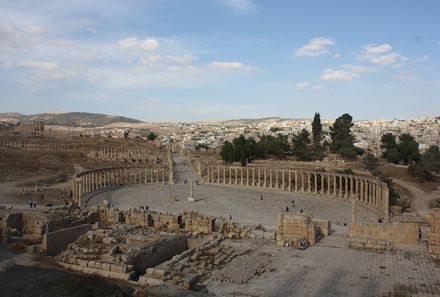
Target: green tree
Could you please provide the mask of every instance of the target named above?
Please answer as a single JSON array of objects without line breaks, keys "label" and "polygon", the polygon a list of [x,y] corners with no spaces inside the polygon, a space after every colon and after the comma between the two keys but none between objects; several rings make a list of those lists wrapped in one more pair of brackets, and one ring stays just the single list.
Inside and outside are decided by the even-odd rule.
[{"label": "green tree", "polygon": [[308,146],[311,142],[309,133],[306,129],[302,129],[300,133],[298,135],[294,135],[292,140],[293,144],[292,153],[301,161],[311,161],[312,157],[311,151],[310,150]]},{"label": "green tree", "polygon": [[223,144],[222,149],[221,147],[220,155],[224,161],[230,163],[234,162],[234,147],[232,143],[228,141],[225,141]]},{"label": "green tree", "polygon": [[376,172],[378,168],[378,163],[379,159],[375,157],[371,154],[370,153],[366,155],[363,160],[365,165],[365,167],[368,171],[372,172]]},{"label": "green tree", "polygon": [[247,164],[247,159],[246,154],[245,147],[241,147],[240,158],[241,167],[242,166],[246,166]]},{"label": "green tree", "polygon": [[397,147],[397,148],[399,155],[399,159],[402,163],[406,165],[410,165],[416,162],[421,159],[420,153],[419,150],[419,144],[415,141],[414,137],[408,134],[402,134],[399,138],[400,141]]},{"label": "green tree", "polygon": [[319,113],[315,113],[312,125],[313,143],[314,147],[320,146],[321,145],[322,133],[322,126],[321,122],[320,115]]},{"label": "green tree", "polygon": [[430,171],[435,172],[440,172],[440,151],[439,146],[435,145],[433,146],[432,146],[427,150],[423,156],[423,160],[426,164],[426,168]]},{"label": "green tree", "polygon": [[362,151],[354,146],[355,138],[352,134],[351,129],[353,126],[352,119],[351,115],[346,113],[341,116],[335,120],[334,124],[330,128],[330,135],[332,142],[330,145],[331,152],[340,154],[345,157],[353,157]]},{"label": "green tree", "polygon": [[147,139],[151,141],[154,141],[157,137],[157,135],[155,133],[151,132],[147,135]]},{"label": "green tree", "polygon": [[322,136],[322,126],[321,122],[320,115],[319,113],[315,113],[314,118],[312,124],[312,131],[313,137],[312,141],[313,145],[313,153],[315,158],[321,161],[324,155],[324,149],[321,144]]},{"label": "green tree", "polygon": [[422,159],[417,162],[409,167],[410,173],[414,176],[420,181],[422,182],[426,180],[433,180],[433,172],[440,173],[440,152],[438,146],[431,146],[425,153],[422,158]]}]

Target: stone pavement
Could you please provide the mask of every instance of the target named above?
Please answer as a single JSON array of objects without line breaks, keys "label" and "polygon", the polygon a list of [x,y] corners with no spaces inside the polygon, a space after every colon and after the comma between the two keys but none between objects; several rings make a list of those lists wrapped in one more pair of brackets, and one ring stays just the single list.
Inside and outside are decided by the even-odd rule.
[{"label": "stone pavement", "polygon": [[[400,252],[379,253],[353,250],[342,247],[328,246],[324,243],[317,246],[311,247],[304,251],[277,247],[273,242],[267,241],[262,244],[254,245],[252,253],[240,257],[247,257],[246,261],[236,258],[204,283],[210,292],[223,296],[312,296],[350,296],[354,297],[381,296],[440,296],[440,267],[425,254],[411,254]],[[243,274],[254,267],[243,265],[253,257],[257,260],[261,258],[270,263],[264,265],[265,272],[256,273],[254,277],[241,284],[222,279],[217,276],[227,272],[229,278],[243,279]],[[241,245],[244,249],[252,246],[249,240],[245,241],[229,241],[223,244]],[[243,269],[237,270],[232,269],[240,265]]]},{"label": "stone pavement", "polygon": [[[232,186],[210,185],[194,185],[194,197],[197,202],[189,202],[187,198],[189,194],[189,184],[180,183],[171,186],[154,184],[126,187],[94,194],[89,202],[89,206],[100,203],[105,199],[122,209],[135,208],[141,205],[148,205],[150,209],[162,212],[180,213],[186,210],[194,210],[204,214],[228,218],[230,213],[234,221],[244,224],[261,224],[270,229],[276,229],[277,215],[285,211],[285,207],[289,206],[289,211],[297,213],[301,210],[311,213],[313,217],[331,220],[332,224],[341,225],[345,223],[349,224],[351,219],[351,204],[346,201],[298,193]],[[359,221],[376,222],[377,218],[374,212],[360,206],[357,217]],[[264,200],[259,200],[262,194]],[[294,204],[292,208],[292,200],[294,200]]]}]

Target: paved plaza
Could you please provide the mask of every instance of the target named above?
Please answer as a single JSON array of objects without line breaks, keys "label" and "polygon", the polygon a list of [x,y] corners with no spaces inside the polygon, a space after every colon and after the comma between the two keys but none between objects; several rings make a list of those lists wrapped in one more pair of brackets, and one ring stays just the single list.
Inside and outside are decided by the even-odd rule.
[{"label": "paved plaza", "polygon": [[[277,215],[286,211],[287,206],[292,213],[309,212],[314,218],[327,219],[336,225],[349,224],[351,219],[351,206],[350,202],[324,197],[293,192],[287,192],[257,188],[225,185],[196,184],[198,178],[190,167],[186,166],[182,159],[176,156],[173,159],[177,183],[173,185],[151,184],[127,187],[86,195],[90,206],[98,204],[106,200],[122,209],[135,208],[141,206],[147,206],[152,210],[163,212],[180,213],[186,210],[194,210],[206,215],[219,216],[227,218],[231,215],[233,220],[245,224],[260,224],[269,229],[276,229],[277,221]],[[357,217],[359,221],[377,222],[377,217],[374,212],[359,205]],[[196,202],[187,201],[190,194],[190,182],[194,182],[193,193]]]},{"label": "paved plaza", "polygon": [[[197,202],[188,202],[189,190],[189,185],[181,183],[169,187],[165,185],[148,185],[127,187],[103,192],[93,195],[89,202],[89,205],[99,204],[102,200],[107,200],[121,209],[136,208],[141,205],[148,206],[152,211],[180,213],[186,210],[193,210],[205,214],[228,218],[230,213],[234,221],[244,224],[261,224],[270,229],[276,228],[278,214],[285,212],[285,208],[289,206],[289,212],[310,212],[314,218],[329,219],[333,224],[340,225],[344,223],[350,224],[351,215],[351,206],[349,202],[316,196],[270,190],[254,189],[249,189],[231,186],[205,185],[195,185],[193,195]],[[376,215],[371,211],[359,206],[358,219],[364,221],[376,221]]]},{"label": "paved plaza", "polygon": [[[328,237],[315,246],[303,251],[275,246],[274,242],[264,240],[226,241],[222,244],[237,246],[237,248],[252,250],[247,254],[236,258],[220,270],[216,272],[204,283],[210,292],[223,296],[263,296],[267,297],[298,296],[349,296],[353,297],[382,296],[440,296],[440,266],[430,259],[428,255],[409,254],[401,251],[384,253],[368,252],[344,248],[344,237]],[[262,271],[246,281],[248,274],[254,270],[255,263],[261,263]],[[236,280],[245,281],[237,285]]]}]

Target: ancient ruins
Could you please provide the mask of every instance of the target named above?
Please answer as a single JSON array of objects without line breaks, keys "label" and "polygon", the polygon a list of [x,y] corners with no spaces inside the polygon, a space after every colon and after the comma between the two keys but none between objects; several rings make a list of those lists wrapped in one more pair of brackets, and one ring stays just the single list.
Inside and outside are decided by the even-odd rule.
[{"label": "ancient ruins", "polygon": [[[226,165],[208,155],[181,150],[172,146],[166,148],[109,146],[109,141],[99,148],[89,148],[87,143],[51,141],[2,139],[0,146],[7,149],[18,149],[24,152],[59,153],[86,158],[90,164],[77,168],[68,181],[64,205],[47,205],[39,211],[3,206],[0,213],[0,240],[7,245],[24,245],[32,247],[32,253],[43,255],[67,271],[74,271],[82,275],[97,276],[116,282],[123,282],[131,286],[157,292],[155,296],[168,296],[170,290],[199,293],[208,296],[231,294],[235,292],[249,292],[257,296],[278,296],[272,278],[287,279],[289,269],[307,269],[307,265],[294,259],[305,259],[306,263],[314,263],[316,257],[325,262],[315,251],[330,255],[335,248],[343,253],[355,253],[361,258],[370,253],[398,259],[398,254],[408,246],[425,247],[426,251],[417,255],[409,265],[423,262],[437,272],[434,262],[440,258],[440,209],[432,210],[426,219],[414,216],[392,216],[389,207],[389,190],[386,184],[365,174],[344,174],[332,169],[322,170],[301,167],[287,162],[281,166],[268,163],[250,164],[246,167]],[[31,197],[45,191],[42,185],[23,185],[21,197]],[[430,280],[430,291],[440,295],[439,279]],[[382,289],[383,294],[395,290],[396,282],[390,279]],[[212,196],[223,210],[211,210],[206,196]],[[339,263],[330,262],[324,265],[347,265],[341,253]],[[222,198],[226,195],[236,203],[232,206]],[[325,212],[325,208],[333,205],[332,213]],[[285,201],[274,208],[278,200]],[[275,215],[268,208],[278,210]],[[389,272],[390,278],[395,277],[394,272]],[[279,296],[289,296],[287,292]]]}]

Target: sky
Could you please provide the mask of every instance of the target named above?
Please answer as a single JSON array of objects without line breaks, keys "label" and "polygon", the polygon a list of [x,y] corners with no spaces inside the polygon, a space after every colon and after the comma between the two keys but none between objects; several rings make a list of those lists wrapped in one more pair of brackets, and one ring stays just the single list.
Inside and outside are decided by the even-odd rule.
[{"label": "sky", "polygon": [[16,112],[31,114],[53,111],[83,111],[126,116],[148,121],[190,121],[269,117],[310,118],[318,111],[325,120],[335,118],[344,113],[350,113],[355,120],[405,118],[440,115],[440,1],[418,0],[323,1],[241,0],[127,0],[123,1],[101,0],[0,0],[0,112]]}]

